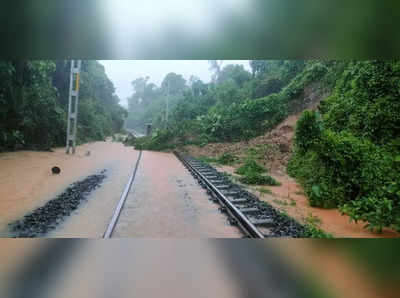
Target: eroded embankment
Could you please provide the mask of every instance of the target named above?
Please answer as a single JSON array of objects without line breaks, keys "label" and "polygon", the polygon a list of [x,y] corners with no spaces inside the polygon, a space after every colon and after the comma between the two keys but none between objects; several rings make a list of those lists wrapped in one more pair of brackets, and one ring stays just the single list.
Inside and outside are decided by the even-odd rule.
[{"label": "eroded embankment", "polygon": [[[306,224],[311,224],[331,234],[336,237],[360,237],[365,238],[386,237],[390,238],[395,237],[400,237],[400,234],[392,230],[385,228],[382,234],[376,234],[364,228],[365,223],[361,222],[350,222],[350,218],[346,215],[341,214],[339,210],[335,209],[326,209],[311,207],[302,187],[293,178],[288,176],[286,172],[287,165],[293,150],[293,141],[296,123],[301,113],[290,116],[274,129],[267,133],[247,141],[226,143],[211,143],[201,147],[192,145],[183,147],[183,150],[192,156],[197,158],[206,156],[217,159],[224,154],[228,153],[237,157],[240,161],[248,157],[251,151],[255,153],[257,162],[265,168],[271,176],[281,183],[281,186],[243,185],[247,190],[256,195],[263,201],[267,202],[276,208],[287,213],[301,223]],[[211,163],[223,172],[227,172],[235,178],[239,178],[235,174],[235,170],[240,166],[240,162],[230,166],[222,166],[216,163]],[[315,98],[307,108],[314,109],[318,104],[319,100]]]}]

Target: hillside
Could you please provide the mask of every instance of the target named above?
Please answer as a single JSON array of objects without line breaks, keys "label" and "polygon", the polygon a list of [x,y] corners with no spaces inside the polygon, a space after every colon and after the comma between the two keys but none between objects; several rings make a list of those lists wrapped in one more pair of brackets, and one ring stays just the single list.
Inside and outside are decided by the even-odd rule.
[{"label": "hillside", "polygon": [[280,184],[264,172],[266,168],[271,176],[287,172],[301,184],[311,206],[322,208],[337,208],[356,222],[364,222],[370,231],[381,232],[385,227],[400,231],[400,129],[400,61],[262,61],[256,60],[251,62],[252,74],[229,65],[216,72],[216,80],[207,84],[198,81],[182,91],[174,106],[166,129],[156,129],[153,135],[136,141],[135,146],[145,149],[160,150],[184,147],[195,155],[206,155],[216,160],[244,165],[241,180],[251,184],[265,183],[273,185]]}]

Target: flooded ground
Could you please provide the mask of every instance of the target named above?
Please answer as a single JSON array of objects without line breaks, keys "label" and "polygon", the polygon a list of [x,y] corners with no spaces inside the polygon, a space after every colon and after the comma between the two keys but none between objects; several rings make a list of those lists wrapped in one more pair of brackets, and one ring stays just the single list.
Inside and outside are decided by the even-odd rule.
[{"label": "flooded ground", "polygon": [[[48,201],[64,191],[70,184],[107,168],[107,177],[100,188],[91,194],[87,203],[82,205],[61,227],[49,236],[93,237],[101,236],[107,221],[127,181],[136,160],[138,153],[130,147],[125,147],[122,143],[106,142],[96,142],[78,146],[76,155],[66,155],[63,148],[57,149],[53,152],[43,152],[23,151],[0,154],[0,231],[5,235],[8,223],[22,217],[30,211],[43,205]],[[58,166],[62,169],[60,175],[52,175],[51,170],[52,166]],[[73,218],[78,219],[75,225]],[[85,154],[90,149],[90,155]]]},{"label": "flooded ground", "polygon": [[[7,236],[7,225],[46,203],[61,193],[72,183],[106,169],[106,177],[99,188],[95,189],[81,205],[54,230],[48,233],[45,237],[78,237],[101,238],[124,189],[138,157],[138,151],[119,143],[109,142],[98,142],[79,146],[75,155],[66,155],[63,148],[57,149],[53,152],[35,152],[25,151],[0,154],[0,173],[0,235]],[[120,237],[242,237],[241,233],[236,227],[229,225],[226,216],[218,211],[218,205],[209,201],[206,193],[197,183],[176,157],[172,153],[152,152],[144,152],[130,193],[113,236]],[[61,167],[60,175],[53,175],[50,170],[54,166]],[[85,154],[89,149],[90,155]]]},{"label": "flooded ground", "polygon": [[114,231],[113,237],[202,237],[241,237],[242,235],[236,227],[229,225],[226,216],[218,211],[218,205],[209,201],[206,191],[201,188],[180,161],[172,153],[167,153],[144,151],[141,160],[131,191],[127,198],[118,223]]}]

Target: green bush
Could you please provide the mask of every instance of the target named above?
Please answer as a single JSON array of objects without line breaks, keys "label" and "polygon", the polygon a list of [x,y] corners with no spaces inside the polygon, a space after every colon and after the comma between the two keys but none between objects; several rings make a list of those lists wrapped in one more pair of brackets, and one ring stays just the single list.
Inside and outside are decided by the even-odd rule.
[{"label": "green bush", "polygon": [[272,177],[268,175],[264,175],[256,172],[247,172],[242,176],[244,177],[240,177],[239,181],[246,184],[259,185],[277,186],[282,185]]},{"label": "green bush", "polygon": [[294,141],[297,148],[300,152],[304,152],[313,147],[317,143],[320,138],[321,133],[322,129],[322,124],[319,120],[320,116],[318,112],[307,110],[303,112],[296,125],[295,136]]},{"label": "green bush", "polygon": [[237,161],[237,157],[229,153],[224,153],[219,157],[217,161],[222,164],[225,165],[230,165]]},{"label": "green bush", "polygon": [[266,171],[262,166],[258,165],[256,161],[250,156],[245,160],[245,163],[236,170],[236,173],[242,176],[239,180],[243,183],[248,184],[265,185],[276,186],[281,184],[271,176],[264,174]]},{"label": "green bush", "polygon": [[236,171],[237,174],[241,175],[245,175],[248,173],[254,173],[261,174],[267,171],[262,167],[263,166],[258,165],[256,161],[252,159],[247,159],[243,165],[239,167]]},{"label": "green bush", "polygon": [[400,76],[400,61],[363,61],[348,63],[337,82],[334,94],[322,102],[320,106],[321,117],[316,113],[306,111],[300,118],[296,129],[295,144],[295,151],[288,164],[288,173],[296,178],[304,187],[312,206],[331,207],[338,206],[342,212],[349,215],[352,221],[367,221],[366,228],[380,232],[386,226],[400,231],[400,187],[398,183],[400,176],[400,138],[400,87],[398,83]]}]

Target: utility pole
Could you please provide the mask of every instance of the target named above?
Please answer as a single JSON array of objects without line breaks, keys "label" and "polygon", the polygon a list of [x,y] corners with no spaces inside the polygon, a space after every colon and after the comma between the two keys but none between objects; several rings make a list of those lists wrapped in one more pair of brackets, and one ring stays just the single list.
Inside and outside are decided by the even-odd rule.
[{"label": "utility pole", "polygon": [[167,125],[168,121],[169,108],[169,104],[170,88],[170,81],[168,81],[168,90],[166,100],[166,109],[165,124],[165,129],[167,128],[168,124]]},{"label": "utility pole", "polygon": [[67,122],[67,131],[66,150],[66,154],[70,154],[70,150],[72,147],[72,154],[75,154],[77,125],[78,107],[79,83],[79,78],[81,66],[81,60],[71,60],[70,80],[69,97],[68,117]]}]

